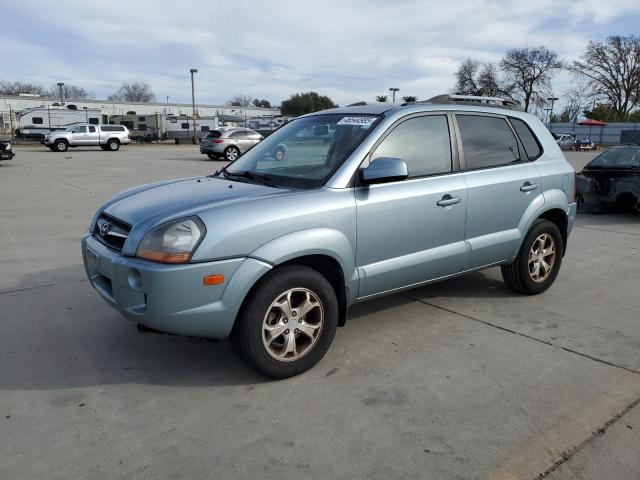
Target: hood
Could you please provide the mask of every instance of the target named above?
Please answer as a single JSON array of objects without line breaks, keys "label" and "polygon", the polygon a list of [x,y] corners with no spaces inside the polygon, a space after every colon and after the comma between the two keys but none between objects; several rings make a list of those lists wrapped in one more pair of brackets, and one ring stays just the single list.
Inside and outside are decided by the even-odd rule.
[{"label": "hood", "polygon": [[289,190],[248,183],[230,181],[221,178],[199,177],[177,180],[147,185],[123,192],[108,203],[103,211],[108,214],[135,227],[143,222],[149,226],[153,224],[184,216],[195,215],[200,211],[240,201],[247,201],[261,197],[286,194]]}]

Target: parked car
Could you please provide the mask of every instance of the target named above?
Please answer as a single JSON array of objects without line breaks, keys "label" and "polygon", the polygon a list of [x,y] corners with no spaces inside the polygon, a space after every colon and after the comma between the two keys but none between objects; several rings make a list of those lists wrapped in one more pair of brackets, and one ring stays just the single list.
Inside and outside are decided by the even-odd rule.
[{"label": "parked car", "polygon": [[234,161],[242,154],[261,141],[264,137],[258,133],[250,129],[236,127],[238,128],[221,128],[209,131],[202,139],[200,145],[200,152],[207,155],[210,159],[215,160],[221,157],[229,161]]},{"label": "parked car", "polygon": [[72,125],[62,131],[57,131],[47,134],[41,142],[53,151],[64,152],[70,147],[87,146],[99,146],[104,150],[117,151],[122,144],[127,144],[131,141],[130,137],[130,133],[126,126],[122,125],[98,125],[82,123]]},{"label": "parked car", "polygon": [[559,147],[564,150],[576,150],[576,134],[553,134]]},{"label": "parked car", "polygon": [[9,160],[13,159],[15,155],[12,149],[12,147],[11,140],[0,140],[0,160]]},{"label": "parked car", "polygon": [[[441,96],[433,101],[403,105],[381,103],[332,109],[300,117],[284,125],[231,164],[209,176],[164,181],[137,187],[116,195],[97,211],[82,239],[82,252],[88,279],[101,296],[142,331],[156,331],[221,339],[229,336],[236,352],[253,368],[271,378],[291,377],[313,367],[328,350],[338,327],[344,325],[350,304],[499,265],[506,284],[521,294],[539,294],[551,286],[558,274],[576,213],[574,198],[575,173],[546,127],[534,116],[515,109]],[[287,145],[284,158],[278,161],[273,154],[279,145]],[[328,130],[334,132],[330,142],[324,140]]]},{"label": "parked car", "polygon": [[600,154],[587,164],[577,177],[577,195],[578,209],[582,211],[597,212],[616,210],[640,212],[640,145],[626,145],[612,147]]}]

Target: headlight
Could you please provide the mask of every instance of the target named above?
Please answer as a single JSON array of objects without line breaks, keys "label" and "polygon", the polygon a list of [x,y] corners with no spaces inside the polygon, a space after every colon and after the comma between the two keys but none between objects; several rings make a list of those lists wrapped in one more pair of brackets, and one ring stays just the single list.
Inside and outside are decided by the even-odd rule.
[{"label": "headlight", "polygon": [[136,252],[137,257],[158,262],[171,263],[187,263],[206,232],[205,228],[201,221],[196,217],[190,217],[158,226],[145,235]]}]

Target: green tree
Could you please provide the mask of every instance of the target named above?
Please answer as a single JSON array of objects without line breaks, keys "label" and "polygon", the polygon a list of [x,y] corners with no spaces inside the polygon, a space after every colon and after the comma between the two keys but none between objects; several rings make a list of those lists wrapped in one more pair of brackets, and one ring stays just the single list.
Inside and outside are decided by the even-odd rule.
[{"label": "green tree", "polygon": [[584,116],[590,119],[598,120],[604,122],[618,122],[626,120],[615,107],[610,104],[606,103],[597,103],[593,108],[589,109],[585,109],[583,112]]},{"label": "green tree", "polygon": [[380,95],[376,96],[376,102],[381,102],[383,103],[388,101],[388,96],[386,95]]},{"label": "green tree", "polygon": [[403,96],[402,99],[405,103],[410,103],[415,102],[418,100],[417,96]]},{"label": "green tree", "polygon": [[335,105],[329,97],[325,96],[321,96],[316,92],[305,92],[291,95],[289,99],[282,101],[280,109],[282,114],[285,115],[297,116],[322,110],[335,107]]}]

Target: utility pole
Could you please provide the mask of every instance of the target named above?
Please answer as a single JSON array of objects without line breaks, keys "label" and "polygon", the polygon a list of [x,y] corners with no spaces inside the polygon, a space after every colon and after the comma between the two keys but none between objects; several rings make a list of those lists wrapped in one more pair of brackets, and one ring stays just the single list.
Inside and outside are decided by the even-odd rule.
[{"label": "utility pole", "polygon": [[195,68],[190,68],[191,78],[192,100],[192,112],[193,126],[193,130],[192,143],[196,145],[196,121],[195,104],[194,81],[194,73],[196,73],[199,71]]},{"label": "utility pole", "polygon": [[64,104],[64,83],[62,82],[58,82],[57,85],[59,88],[60,92],[61,104]]},{"label": "utility pole", "polygon": [[551,102],[550,112],[549,117],[549,129],[551,133],[552,128],[553,110],[555,101],[559,100],[559,98],[557,97],[550,97],[546,99]]},{"label": "utility pole", "polygon": [[392,87],[388,90],[392,92],[392,103],[395,103],[395,99],[396,93],[397,92],[401,89],[394,87]]}]

